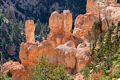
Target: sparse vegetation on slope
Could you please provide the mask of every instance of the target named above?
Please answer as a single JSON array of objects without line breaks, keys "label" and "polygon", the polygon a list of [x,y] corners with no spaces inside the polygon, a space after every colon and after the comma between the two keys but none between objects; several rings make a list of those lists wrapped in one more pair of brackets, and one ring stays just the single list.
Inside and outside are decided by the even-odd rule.
[{"label": "sparse vegetation on slope", "polygon": [[43,56],[41,64],[36,65],[34,69],[33,68],[33,73],[31,75],[27,75],[33,80],[72,80],[70,76],[65,69],[64,65],[60,65],[56,67],[52,65],[49,63],[48,62],[46,58],[44,57]]},{"label": "sparse vegetation on slope", "polygon": [[[92,41],[92,44],[96,44],[91,46],[95,46],[90,48],[93,48],[91,49],[92,51],[92,59],[93,57],[91,64],[87,67],[81,70],[81,71],[85,76],[86,80],[91,80],[91,78],[103,80],[114,80],[112,79],[117,80],[119,77],[120,79],[120,32],[119,34],[120,26],[120,21],[117,26],[113,26],[109,27],[108,28],[105,33],[100,33],[98,36],[100,37],[96,39],[96,41],[93,40],[94,38],[91,38],[91,42],[92,40],[95,42],[93,43]],[[92,26],[94,27],[96,23]],[[97,28],[97,25],[96,26]]]}]

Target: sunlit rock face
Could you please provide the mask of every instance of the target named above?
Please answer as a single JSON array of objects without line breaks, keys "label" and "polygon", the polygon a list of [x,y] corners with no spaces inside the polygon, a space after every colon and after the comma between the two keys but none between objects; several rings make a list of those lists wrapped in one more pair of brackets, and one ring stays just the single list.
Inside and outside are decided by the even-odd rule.
[{"label": "sunlit rock face", "polygon": [[[110,6],[106,7],[105,12],[104,14],[104,12],[102,13],[101,14],[102,19],[104,20],[106,18],[109,22],[111,19],[112,23],[110,21],[111,24],[115,24],[116,25],[119,20],[120,22],[120,4],[111,4]],[[106,13],[106,17],[105,15]]]},{"label": "sunlit rock face", "polygon": [[63,44],[67,41],[71,39],[71,35],[72,35],[70,31],[72,27],[72,12],[71,14],[69,10],[64,10],[63,13],[59,14],[61,13],[56,12],[56,11],[52,13],[49,20],[50,32],[49,37],[48,35],[48,40],[50,40],[51,41],[53,46],[55,47],[61,44]]},{"label": "sunlit rock face", "polygon": [[87,0],[87,8],[86,6],[87,12],[91,12],[97,15],[98,13],[99,15],[99,12],[101,9],[106,7],[110,5],[111,4],[116,4],[117,2],[117,0]]},{"label": "sunlit rock face", "polygon": [[27,20],[25,23],[25,31],[26,39],[26,43],[21,43],[20,48],[19,57],[21,61],[21,62],[24,66],[28,65],[26,66],[30,65],[29,66],[34,64],[36,60],[34,59],[36,58],[38,54],[36,53],[38,49],[37,45],[38,47],[38,45],[35,41],[35,34],[34,33],[35,29],[35,25],[33,20]]},{"label": "sunlit rock face", "polygon": [[88,33],[91,29],[95,21],[99,20],[98,19],[96,16],[91,13],[87,13],[83,15],[78,15],[75,21],[74,27],[75,26],[73,33],[73,35],[77,37],[82,39],[83,40],[87,40],[87,37]]},{"label": "sunlit rock face", "polygon": [[[56,50],[58,55],[59,55],[58,58],[58,65],[63,64],[65,65],[67,70],[70,71],[74,70],[76,65],[76,53],[77,51],[75,47],[74,48],[74,43],[71,41],[68,42],[63,45],[61,45],[57,46],[55,50]],[[73,44],[71,45],[68,44]]]},{"label": "sunlit rock face", "polygon": [[35,29],[35,25],[33,20],[27,20],[25,23],[25,29],[26,41],[28,43],[35,43],[35,37],[34,33]]},{"label": "sunlit rock face", "polygon": [[78,45],[78,46],[76,49],[74,42],[70,41],[69,41],[63,45],[58,45],[60,46],[56,47],[55,51],[56,49],[58,56],[59,54],[58,59],[58,64],[64,64],[66,68],[68,71],[71,71],[76,70],[74,71],[79,72],[81,69],[89,64],[90,64],[91,60],[90,54],[90,50],[89,45],[88,45],[85,43],[82,44],[82,43]]},{"label": "sunlit rock face", "polygon": [[38,46],[39,44],[37,42],[33,44],[27,43],[22,43],[20,47],[19,57],[21,61],[21,62],[25,67],[32,66],[30,67],[34,66],[35,63],[37,63],[37,57],[41,56],[40,54],[39,56],[38,50]]},{"label": "sunlit rock face", "polygon": [[39,58],[39,63],[41,63],[42,56],[43,57],[45,57],[49,62],[51,64],[54,66],[57,66],[57,59],[59,54],[56,54],[58,53],[54,50],[56,49],[54,48],[49,40],[45,40],[39,44],[38,47],[38,51],[39,55],[38,60]]},{"label": "sunlit rock face", "polygon": [[[120,22],[120,17],[119,19],[120,15],[119,16],[120,12],[120,9],[119,11],[120,7],[120,4],[117,3],[117,0],[87,0],[87,10],[86,8],[87,12],[87,13],[91,13],[98,17],[100,17],[102,21],[103,24],[102,27],[104,31],[106,29],[108,25],[111,26],[114,24],[116,25],[119,20]],[[108,20],[109,23],[107,23]]]}]

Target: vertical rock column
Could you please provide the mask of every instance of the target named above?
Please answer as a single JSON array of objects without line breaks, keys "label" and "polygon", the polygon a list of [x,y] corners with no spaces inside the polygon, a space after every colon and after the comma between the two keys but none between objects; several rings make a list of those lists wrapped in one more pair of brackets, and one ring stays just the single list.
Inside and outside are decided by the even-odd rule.
[{"label": "vertical rock column", "polygon": [[63,13],[60,14],[57,12],[56,11],[52,13],[49,19],[50,35],[49,33],[48,40],[50,40],[52,43],[53,47],[55,47],[61,44],[64,44],[65,42],[70,40],[71,38],[71,32],[70,31],[72,27],[72,15],[69,10],[64,10]]},{"label": "vertical rock column", "polygon": [[37,44],[35,42],[35,34],[34,33],[35,29],[35,25],[33,20],[27,20],[25,23],[25,28],[26,42],[25,43],[21,43],[20,48],[19,57],[21,61],[21,63],[25,66],[29,66],[32,62],[32,65],[35,61],[35,59],[37,55],[36,51],[37,53],[38,48]]},{"label": "vertical rock column", "polygon": [[50,40],[53,47],[55,47],[60,44],[62,43],[62,41],[63,33],[61,33],[63,30],[62,31],[63,27],[62,29],[63,25],[62,20],[62,16],[57,12],[56,11],[52,13],[49,19],[50,35],[49,33],[48,40]]},{"label": "vertical rock column", "polygon": [[72,33],[71,35],[72,23],[72,15],[69,10],[64,10],[62,14],[63,16],[63,21],[64,27],[63,25],[64,29],[63,27],[64,31],[64,40],[63,38],[62,43],[64,43],[72,39],[71,38]]},{"label": "vertical rock column", "polygon": [[35,28],[34,21],[32,20],[27,20],[25,23],[25,29],[26,41],[28,43],[35,43],[35,33],[34,35]]}]

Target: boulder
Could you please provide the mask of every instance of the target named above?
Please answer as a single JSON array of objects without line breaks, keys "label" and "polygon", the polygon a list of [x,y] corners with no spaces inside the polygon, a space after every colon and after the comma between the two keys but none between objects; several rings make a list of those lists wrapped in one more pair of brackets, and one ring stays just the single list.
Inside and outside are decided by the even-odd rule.
[{"label": "boulder", "polygon": [[24,80],[28,80],[27,75],[26,77],[27,73],[25,72],[27,72],[24,67],[23,65],[18,62],[11,61],[7,61],[9,62],[4,63],[2,67],[3,76],[8,76],[6,75],[10,72],[12,75],[12,80],[22,80],[20,79]]}]

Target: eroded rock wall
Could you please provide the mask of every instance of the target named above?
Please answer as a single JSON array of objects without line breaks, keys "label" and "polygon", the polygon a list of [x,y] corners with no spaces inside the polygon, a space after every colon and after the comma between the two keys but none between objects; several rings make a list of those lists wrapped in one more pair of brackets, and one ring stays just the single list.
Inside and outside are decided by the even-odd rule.
[{"label": "eroded rock wall", "polygon": [[[26,34],[26,41],[25,43],[21,43],[20,52],[19,54],[20,56],[21,63],[26,67],[34,66],[36,64],[41,62],[41,58],[44,56],[48,59],[49,63],[54,64],[52,65],[56,66],[60,64],[64,64],[66,68],[69,72],[76,71],[78,71],[83,67],[89,64],[90,62],[90,56],[89,45],[83,42],[85,44],[83,48],[81,48],[84,50],[80,50],[80,49],[76,47],[75,41],[71,32],[70,31],[72,27],[72,15],[69,10],[66,10],[62,12],[64,13],[59,14],[58,12],[53,12],[51,15],[49,20],[50,32],[47,40],[42,41],[41,43],[35,42],[34,37],[34,30],[35,24],[34,26],[33,21],[29,20],[27,21],[26,22],[26,28],[25,26]],[[32,31],[29,31],[28,27],[32,27],[33,28]],[[78,38],[82,38],[81,36]],[[87,48],[84,49],[84,47],[85,47]],[[32,22],[30,23],[29,21],[30,21]],[[83,35],[84,37],[84,34]]]}]

